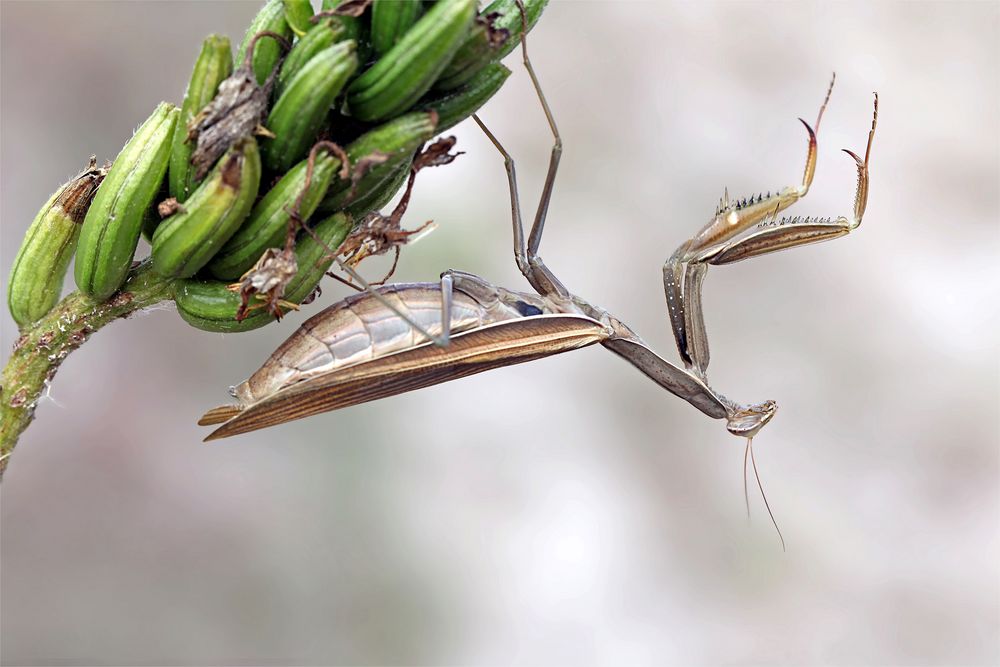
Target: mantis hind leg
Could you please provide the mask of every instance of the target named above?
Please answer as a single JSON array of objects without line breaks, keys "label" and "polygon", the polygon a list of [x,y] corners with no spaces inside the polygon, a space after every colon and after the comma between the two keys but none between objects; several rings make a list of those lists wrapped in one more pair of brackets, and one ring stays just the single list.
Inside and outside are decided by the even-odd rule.
[{"label": "mantis hind leg", "polygon": [[526,241],[518,192],[514,159],[476,114],[473,118],[504,158],[511,200],[515,260],[519,269],[536,291],[545,296],[553,296],[563,300],[569,299],[570,295],[567,289],[545,265],[538,252],[561,156],[563,143],[555,121],[529,57],[527,47],[527,35],[528,29],[525,9],[522,0],[516,0],[522,18],[522,32],[521,43],[523,64],[528,72],[554,138],[545,182],[530,232]]}]

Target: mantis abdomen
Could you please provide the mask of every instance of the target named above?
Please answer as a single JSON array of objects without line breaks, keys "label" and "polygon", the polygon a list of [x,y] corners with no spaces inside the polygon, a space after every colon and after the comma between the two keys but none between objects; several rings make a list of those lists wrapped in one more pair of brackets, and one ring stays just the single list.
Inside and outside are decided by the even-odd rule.
[{"label": "mantis abdomen", "polygon": [[[249,379],[231,390],[239,404],[211,409],[199,422],[202,426],[227,422],[207,439],[216,439],[419,388],[495,368],[536,359],[605,340],[610,335],[606,325],[582,315],[563,313],[540,297],[495,287],[473,276],[449,274],[457,283],[446,291],[437,283],[392,284],[342,300],[311,318],[292,334]],[[444,333],[452,338],[446,346],[436,346],[428,337]],[[447,332],[443,326],[445,312],[450,313]]]},{"label": "mantis abdomen", "polygon": [[[245,403],[253,403],[283,388],[315,376],[382,357],[414,346],[425,341],[425,337],[409,322],[401,318],[383,303],[365,292],[337,303],[309,319],[275,351],[259,370],[234,390],[237,399]],[[442,295],[437,283],[392,284],[377,290],[385,299],[434,336],[442,332]],[[493,319],[485,308],[473,298],[456,290],[452,299],[450,330],[457,333],[486,324]]]}]

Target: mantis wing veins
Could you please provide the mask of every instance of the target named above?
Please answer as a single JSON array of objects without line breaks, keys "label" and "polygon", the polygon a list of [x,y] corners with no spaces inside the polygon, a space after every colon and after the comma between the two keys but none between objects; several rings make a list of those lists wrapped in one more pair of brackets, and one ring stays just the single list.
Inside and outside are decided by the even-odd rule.
[{"label": "mantis wing veins", "polygon": [[604,341],[610,334],[603,324],[586,316],[570,314],[543,314],[488,325],[452,336],[448,347],[438,347],[429,342],[409,349],[342,368],[288,386],[249,406],[221,406],[208,411],[198,422],[202,425],[224,423],[204,439],[209,441],[255,430],[321,413],[403,393],[503,366],[526,362]]}]

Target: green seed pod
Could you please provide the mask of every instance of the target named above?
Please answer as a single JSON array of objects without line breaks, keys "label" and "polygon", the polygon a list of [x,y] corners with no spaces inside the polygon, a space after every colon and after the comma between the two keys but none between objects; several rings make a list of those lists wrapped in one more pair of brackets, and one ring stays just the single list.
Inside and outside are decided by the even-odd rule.
[{"label": "green seed pod", "polygon": [[325,211],[341,210],[354,200],[361,200],[377,189],[403,164],[408,164],[418,148],[437,133],[437,114],[433,112],[414,112],[399,117],[367,132],[345,148],[351,163],[352,174],[361,160],[380,154],[388,157],[385,161],[368,169],[356,184],[346,181],[338,181],[332,184],[320,208]]},{"label": "green seed pod", "polygon": [[492,44],[507,40],[506,34],[498,31],[493,32],[494,37],[491,42],[490,32],[485,19],[480,16],[473,24],[465,41],[458,49],[446,68],[441,73],[433,86],[434,90],[446,91],[459,87],[468,81],[486,64],[493,60],[497,48]]},{"label": "green seed pod", "polygon": [[[515,0],[496,0],[480,13],[476,24],[457,51],[454,57],[435,82],[434,87],[440,90],[450,90],[463,85],[468,82],[489,63],[500,60],[518,45],[522,31],[522,17]],[[548,0],[524,0],[525,10],[529,32],[539,18]],[[491,24],[488,23],[490,14],[495,14]]]},{"label": "green seed pod", "polygon": [[421,0],[374,0],[372,6],[370,39],[375,52],[380,56],[386,54],[402,37],[418,19],[422,11],[422,5]]},{"label": "green seed pod", "polygon": [[193,275],[204,266],[236,231],[247,216],[257,196],[261,171],[260,160],[256,141],[252,138],[245,138],[228,150],[203,182],[191,195],[178,212],[161,222],[153,235],[152,254],[154,270],[162,276],[187,278]]},{"label": "green seed pod", "polygon": [[180,111],[170,103],[161,103],[151,116],[140,126],[115,160],[94,198],[83,223],[76,255],[74,272],[77,286],[84,293],[99,301],[105,300],[121,286],[131,265],[146,213],[163,182],[170,156],[171,138]]},{"label": "green seed pod", "polygon": [[275,99],[279,98],[289,83],[314,56],[346,37],[347,33],[342,22],[334,18],[325,18],[315,25],[303,36],[296,43],[285,58],[278,75],[275,86]]},{"label": "green seed pod", "polygon": [[438,133],[444,132],[473,114],[501,88],[511,71],[500,63],[493,63],[480,70],[470,81],[461,87],[438,96],[430,95],[417,104],[418,108],[437,111],[439,118]]},{"label": "green seed pod", "polygon": [[406,160],[401,164],[381,182],[372,186],[365,192],[360,194],[350,201],[342,205],[343,210],[356,219],[360,219],[369,213],[380,209],[388,203],[405,183],[410,174],[411,160]]},{"label": "green seed pod", "polygon": [[153,203],[144,211],[141,236],[151,245],[153,236],[156,229],[164,217],[160,213],[160,207],[161,203],[167,203],[170,198],[168,183],[169,178],[164,180],[158,193],[154,196]]},{"label": "green seed pod", "polygon": [[267,248],[282,246],[291,214],[299,200],[299,218],[305,222],[312,214],[324,196],[332,178],[341,165],[341,160],[326,152],[321,152],[316,155],[311,181],[306,189],[306,178],[308,170],[308,160],[303,161],[291,169],[253,208],[248,219],[219,251],[208,265],[209,272],[218,279],[235,280],[251,268]]},{"label": "green seed pod", "polygon": [[[177,289],[175,296],[178,312],[185,321],[199,329],[216,332],[241,332],[253,330],[272,322],[275,318],[263,308],[254,311],[242,321],[236,321],[236,315],[241,305],[241,296],[222,281],[185,280]],[[313,231],[324,242],[321,246],[311,235],[302,234],[296,245],[295,252],[298,271],[286,287],[284,299],[291,303],[300,304],[313,292],[333,262],[333,257],[325,257],[328,248],[335,252],[353,228],[353,220],[342,212],[318,222]]]},{"label": "green seed pod", "polygon": [[[369,22],[352,12],[347,14],[341,14],[336,16],[346,30],[343,39],[354,40],[358,46],[357,54],[360,63],[368,62],[372,52],[370,37]],[[323,0],[321,7],[324,12],[332,12],[349,0]]]},{"label": "green seed pod", "polygon": [[318,53],[293,77],[271,110],[265,126],[276,136],[263,142],[266,167],[275,172],[284,172],[304,157],[315,142],[334,100],[358,65],[355,53],[356,45],[352,40],[338,43]]},{"label": "green seed pod", "polygon": [[26,234],[13,264],[8,283],[8,307],[15,322],[22,328],[36,321],[49,312],[59,299],[66,271],[76,248],[81,226],[95,192],[107,173],[106,168],[96,168],[96,161],[92,160],[90,167],[64,185],[49,199],[36,216]]},{"label": "green seed pod", "polygon": [[439,0],[386,54],[352,83],[348,90],[348,106],[352,116],[365,121],[375,121],[392,117],[405,111],[427,92],[451,59],[466,35],[475,13],[476,0]]},{"label": "green seed pod", "polygon": [[[235,59],[237,63],[243,63],[248,49],[255,35],[263,31],[271,31],[287,38],[291,38],[291,30],[286,19],[284,6],[282,0],[267,0],[264,5],[252,21],[240,45]],[[257,83],[263,85],[274,70],[282,55],[282,48],[274,39],[262,38],[255,44],[252,64]]]},{"label": "green seed pod", "polygon": [[[497,13],[501,16],[493,22],[494,27],[509,31],[510,36],[500,48],[494,60],[502,58],[509,54],[520,42],[522,34],[522,17],[515,0],[496,0],[483,10],[483,16],[492,13]],[[526,18],[529,33],[537,22],[549,0],[524,0]]]},{"label": "green seed pod", "polygon": [[178,313],[185,322],[198,329],[211,332],[230,333],[238,333],[254,330],[272,322],[275,318],[265,311],[255,312],[241,321],[235,319],[241,304],[241,298],[237,293],[229,289],[229,284],[223,281],[190,279],[182,282],[175,292],[175,301]]},{"label": "green seed pod", "polygon": [[301,37],[308,32],[312,25],[310,21],[313,15],[313,9],[310,0],[283,0],[285,14],[286,20],[292,30],[297,37]]},{"label": "green seed pod", "polygon": [[161,220],[155,205],[148,207],[144,213],[141,235],[151,246],[152,239],[156,229],[159,225]]},{"label": "green seed pod", "polygon": [[195,170],[190,161],[194,146],[193,142],[188,140],[188,127],[194,117],[212,101],[221,83],[232,74],[233,67],[231,49],[228,38],[216,35],[210,35],[203,44],[201,52],[195,64],[173,136],[169,172],[169,194],[181,203],[190,195],[197,183],[194,177]]}]

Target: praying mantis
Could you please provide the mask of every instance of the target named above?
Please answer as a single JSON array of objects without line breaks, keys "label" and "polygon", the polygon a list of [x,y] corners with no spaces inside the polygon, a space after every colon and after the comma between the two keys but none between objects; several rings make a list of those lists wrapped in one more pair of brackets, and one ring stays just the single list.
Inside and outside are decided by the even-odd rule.
[{"label": "praying mantis", "polygon": [[[239,403],[210,409],[198,424],[219,426],[205,440],[223,438],[432,385],[499,367],[521,363],[598,343],[626,360],[650,379],[714,419],[725,419],[728,431],[747,440],[747,452],[754,436],[773,418],[778,405],[773,401],[744,406],[725,397],[708,384],[709,349],[701,302],[702,285],[709,266],[726,264],[846,235],[861,225],[868,199],[870,155],[877,122],[878,94],[864,157],[845,149],[855,162],[858,176],[853,215],[830,218],[791,218],[778,216],[809,193],[817,163],[817,132],[834,84],[832,80],[813,127],[800,119],[808,134],[806,165],[801,183],[776,192],[732,201],[726,193],[711,220],[694,236],[680,245],[663,266],[663,279],[670,324],[684,368],[673,364],[652,350],[630,327],[609,312],[570,292],[543,262],[539,250],[562,151],[562,139],[522,40],[523,61],[554,139],[543,189],[529,232],[525,232],[513,158],[477,115],[474,119],[504,159],[511,204],[514,254],[517,267],[536,293],[520,292],[497,286],[474,274],[450,270],[443,273],[438,283],[397,283],[372,288],[336,303],[302,324],[249,379],[230,390]],[[361,278],[346,265],[342,265],[356,280]]]}]

